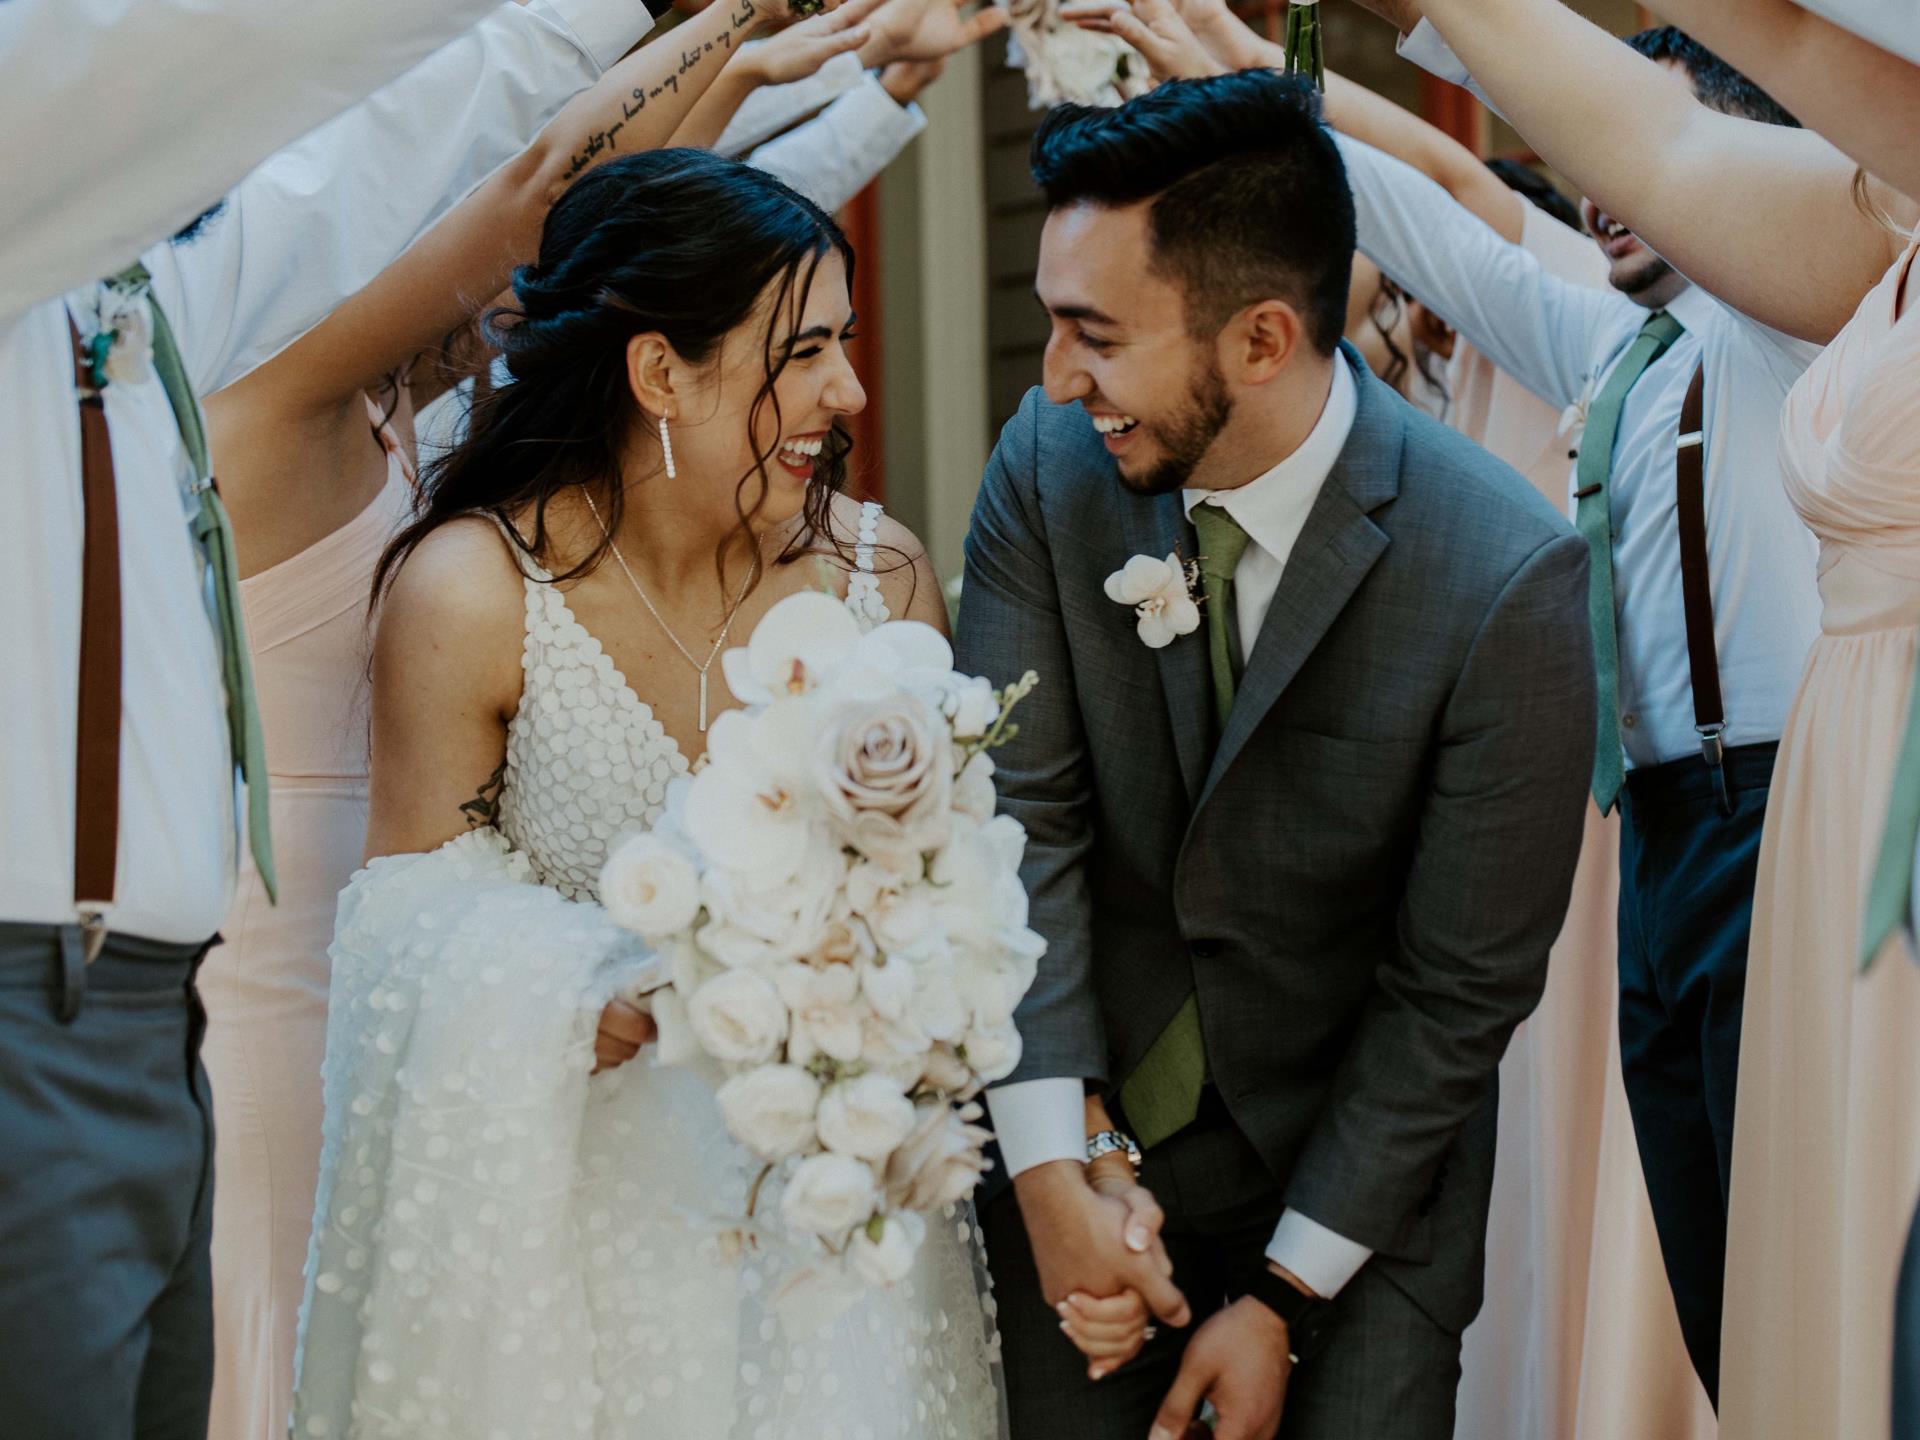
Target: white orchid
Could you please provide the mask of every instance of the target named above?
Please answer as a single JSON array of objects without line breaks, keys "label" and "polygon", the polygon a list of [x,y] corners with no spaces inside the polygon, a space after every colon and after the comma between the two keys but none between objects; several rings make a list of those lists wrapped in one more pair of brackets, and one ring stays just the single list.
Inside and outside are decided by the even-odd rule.
[{"label": "white orchid", "polygon": [[808,707],[787,699],[758,712],[728,711],[715,720],[708,733],[708,761],[687,787],[684,822],[692,840],[708,860],[740,872],[781,879],[797,873],[805,856],[823,843],[816,822],[825,818],[809,773],[815,722]]},{"label": "white orchid", "polygon": [[1162,560],[1146,555],[1133,556],[1122,569],[1111,574],[1105,582],[1105,592],[1109,599],[1134,609],[1139,637],[1150,648],[1158,649],[1197,629],[1200,622],[1199,608],[1194,598],[1192,572],[1175,553]]},{"label": "white orchid", "polygon": [[806,591],[789,597],[774,606],[756,627],[746,646],[729,650],[722,657],[723,674],[736,698],[748,706],[770,705],[779,697],[807,694],[856,650],[862,639],[860,627],[843,602],[825,593]]}]

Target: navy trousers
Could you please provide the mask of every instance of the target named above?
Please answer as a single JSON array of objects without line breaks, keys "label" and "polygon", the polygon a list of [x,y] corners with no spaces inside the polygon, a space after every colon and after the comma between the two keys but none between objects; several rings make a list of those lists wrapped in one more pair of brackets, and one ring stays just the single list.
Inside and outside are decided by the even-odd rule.
[{"label": "navy trousers", "polygon": [[1772,743],[1728,749],[1724,769],[1733,807],[1730,815],[1704,762],[1696,757],[1629,773],[1621,799],[1621,878],[1619,904],[1619,1025],[1625,1086],[1666,1270],[1690,1358],[1710,1398],[1717,1400],[1727,1209],[1742,1010],[1758,853],[1776,746]]},{"label": "navy trousers", "polygon": [[211,1280],[212,1136],[210,1096],[198,1056],[205,1023],[192,980],[206,946],[179,946],[113,935],[91,967],[80,963],[72,928],[0,923],[0,1436],[42,1440],[205,1440],[213,1369]]}]

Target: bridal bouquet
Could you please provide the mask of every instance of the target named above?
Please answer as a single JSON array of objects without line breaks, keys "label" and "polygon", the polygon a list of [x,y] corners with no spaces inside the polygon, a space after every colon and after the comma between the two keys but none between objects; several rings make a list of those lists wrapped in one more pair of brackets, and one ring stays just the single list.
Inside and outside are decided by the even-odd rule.
[{"label": "bridal bouquet", "polygon": [[[670,789],[667,814],[653,830],[624,838],[609,855],[599,885],[606,912],[665,956],[671,981],[649,996],[659,1032],[659,1063],[718,1062],[718,1105],[731,1135],[763,1163],[746,1201],[742,1232],[773,1235],[858,1283],[885,1285],[906,1276],[925,1231],[925,1215],[967,1197],[986,1167],[977,1092],[1015,1069],[1022,1046],[1011,1016],[1032,982],[1045,942],[1027,926],[1027,896],[1017,873],[1026,837],[1018,821],[997,815],[991,751],[1014,734],[1008,714],[1037,681],[1031,673],[1005,691],[953,672],[949,643],[920,622],[886,622],[865,635],[840,599],[806,592],[775,604],[746,644],[723,655],[724,676],[746,708],[716,719],[702,768]],[[779,1191],[777,1227],[755,1217],[768,1181]]]}]

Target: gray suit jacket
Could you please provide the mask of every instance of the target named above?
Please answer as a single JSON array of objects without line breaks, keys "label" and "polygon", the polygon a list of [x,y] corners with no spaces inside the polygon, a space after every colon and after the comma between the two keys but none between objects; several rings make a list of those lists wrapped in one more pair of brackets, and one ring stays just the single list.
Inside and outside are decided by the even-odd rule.
[{"label": "gray suit jacket", "polygon": [[1119,1085],[1190,993],[1197,992],[1211,1077],[1285,1204],[1375,1251],[1435,1320],[1462,1328],[1479,1304],[1497,1065],[1513,1030],[1538,1001],[1577,859],[1593,750],[1595,693],[1584,543],[1523,478],[1470,442],[1410,407],[1344,346],[1360,391],[1351,437],[1316,500],[1248,660],[1229,725],[1215,743],[1205,628],[1155,652],[1138,640],[1132,613],[1103,594],[1103,580],[1135,554],[1197,553],[1178,494],[1144,499],[1125,491],[1083,412],[1030,393],[991,456],[973,517],[956,648],[961,668],[1005,683],[1031,667],[1042,680],[1019,714],[1019,737],[998,754],[1001,806],[1025,824],[1033,923],[1051,946],[1018,1017],[1026,1052],[1013,1081],[1066,1075]]}]

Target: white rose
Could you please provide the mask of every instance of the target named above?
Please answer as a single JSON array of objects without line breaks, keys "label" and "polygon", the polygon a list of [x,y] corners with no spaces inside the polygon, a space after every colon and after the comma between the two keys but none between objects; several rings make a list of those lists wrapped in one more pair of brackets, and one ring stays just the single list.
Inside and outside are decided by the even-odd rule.
[{"label": "white rose", "polygon": [[949,673],[939,685],[939,706],[943,715],[950,723],[954,737],[960,740],[973,740],[984,736],[999,717],[999,694],[986,678]]},{"label": "white rose", "polygon": [[698,942],[707,953],[729,967],[766,965],[805,955],[823,944],[845,873],[844,858],[823,832],[817,832],[816,841],[792,875],[776,881],[720,867],[711,868],[702,878],[701,894],[712,919],[698,930]]},{"label": "white rose", "polygon": [[804,1070],[794,1065],[774,1064],[746,1071],[729,1079],[717,1092],[718,1103],[728,1128],[735,1138],[763,1159],[777,1161],[811,1148],[816,1136],[815,1115],[821,1096],[819,1083]]},{"label": "white rose", "polygon": [[903,1280],[911,1271],[917,1251],[925,1235],[925,1221],[920,1215],[896,1214],[874,1217],[854,1234],[847,1257],[855,1273],[872,1285],[887,1286]]},{"label": "white rose", "polygon": [[933,1041],[956,1041],[969,1029],[969,1009],[961,995],[953,961],[948,954],[929,955],[915,966],[915,988],[909,1010],[911,1021]]},{"label": "white rose", "polygon": [[1003,954],[989,955],[973,952],[962,956],[956,967],[956,982],[961,1000],[970,1013],[972,1026],[981,1029],[994,1029],[1008,1024],[1031,983],[1033,975],[1019,958]]},{"label": "white rose", "polygon": [[971,757],[954,783],[953,810],[982,825],[993,819],[998,797],[992,780],[996,768],[991,755],[983,751]]},{"label": "white rose", "polygon": [[873,1170],[864,1162],[844,1155],[827,1153],[810,1156],[800,1161],[788,1181],[781,1200],[783,1217],[790,1230],[835,1239],[871,1218],[878,1196]]},{"label": "white rose", "polygon": [[869,1073],[829,1086],[820,1102],[817,1123],[820,1140],[829,1150],[864,1160],[884,1160],[914,1127],[914,1104],[884,1075]]},{"label": "white rose", "polygon": [[910,1019],[891,1020],[871,1012],[863,1019],[860,1059],[872,1072],[884,1075],[904,1092],[912,1090],[919,1081],[925,1068],[930,1041],[912,1025]]},{"label": "white rose", "polygon": [[975,1083],[971,1069],[960,1060],[953,1046],[941,1043],[933,1047],[926,1056],[921,1081],[926,1086],[950,1095],[958,1095],[970,1089]]},{"label": "white rose", "polygon": [[662,937],[681,931],[693,923],[700,907],[699,875],[691,861],[678,848],[653,834],[640,833],[627,836],[612,849],[599,875],[599,892],[602,905],[616,924],[647,937]]},{"label": "white rose", "polygon": [[1017,1068],[1022,1052],[1022,1042],[1018,1030],[1010,1024],[989,1029],[976,1029],[968,1033],[961,1047],[964,1058],[984,1083],[991,1084],[1005,1078]]},{"label": "white rose", "polygon": [[970,1196],[987,1166],[983,1148],[992,1136],[976,1123],[982,1116],[981,1106],[971,1103],[956,1107],[944,1101],[927,1101],[917,1105],[915,1127],[887,1162],[884,1181],[889,1203],[905,1210],[932,1212]]},{"label": "white rose", "polygon": [[788,1012],[774,986],[760,974],[749,970],[731,970],[708,981],[687,1002],[689,1024],[707,1052],[730,1064],[758,1064],[773,1057],[788,1030]]}]

